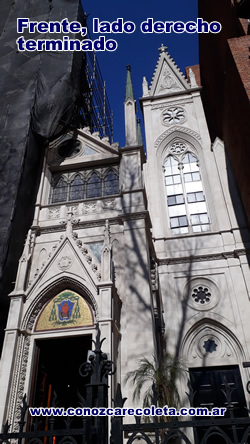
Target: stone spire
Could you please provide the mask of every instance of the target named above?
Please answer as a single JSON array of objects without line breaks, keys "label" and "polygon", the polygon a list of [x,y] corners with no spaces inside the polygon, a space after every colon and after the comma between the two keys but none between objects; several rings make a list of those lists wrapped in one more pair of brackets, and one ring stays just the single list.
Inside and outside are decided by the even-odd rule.
[{"label": "stone spire", "polygon": [[125,128],[126,142],[126,146],[133,146],[137,145],[137,136],[136,113],[136,102],[134,98],[132,83],[131,76],[131,68],[129,64],[127,67],[127,77],[126,84],[125,101],[124,105],[125,111]]},{"label": "stone spire", "polygon": [[129,98],[133,100],[134,100],[134,96],[132,83],[131,74],[131,66],[129,65],[127,65],[127,71],[126,88],[125,97],[125,101]]}]

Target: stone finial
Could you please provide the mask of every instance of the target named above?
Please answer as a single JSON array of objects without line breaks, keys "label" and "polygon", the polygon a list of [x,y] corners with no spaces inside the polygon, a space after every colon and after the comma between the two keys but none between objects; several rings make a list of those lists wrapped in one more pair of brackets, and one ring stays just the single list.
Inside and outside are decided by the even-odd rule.
[{"label": "stone finial", "polygon": [[111,254],[110,233],[110,229],[108,220],[106,220],[105,227],[104,238],[104,242],[102,250],[101,271],[102,281],[103,281],[107,282],[111,280],[112,268]]},{"label": "stone finial", "polygon": [[73,211],[71,207],[69,207],[67,213],[66,231],[66,235],[69,236],[74,236],[73,229],[73,224],[75,225],[81,220],[75,218],[74,215]]},{"label": "stone finial", "polygon": [[149,93],[148,87],[148,83],[145,76],[143,78],[142,88],[143,90],[143,97],[148,95]]},{"label": "stone finial", "polygon": [[137,145],[137,138],[136,115],[136,102],[134,98],[132,83],[131,76],[131,69],[129,64],[127,68],[126,90],[124,107],[125,111],[125,132],[126,146],[133,146]]},{"label": "stone finial", "polygon": [[160,49],[159,47],[158,49],[160,53],[165,53],[166,52],[168,48],[162,44],[161,45]]},{"label": "stone finial", "polygon": [[131,66],[129,65],[127,65],[127,72],[126,85],[125,100],[127,100],[129,98],[133,100],[134,100],[134,96],[132,83],[131,74]]},{"label": "stone finial", "polygon": [[109,245],[110,245],[110,228],[108,218],[105,223],[104,239],[104,244]]},{"label": "stone finial", "polygon": [[195,75],[191,68],[189,68],[189,75],[190,83],[191,87],[198,87],[196,80]]}]

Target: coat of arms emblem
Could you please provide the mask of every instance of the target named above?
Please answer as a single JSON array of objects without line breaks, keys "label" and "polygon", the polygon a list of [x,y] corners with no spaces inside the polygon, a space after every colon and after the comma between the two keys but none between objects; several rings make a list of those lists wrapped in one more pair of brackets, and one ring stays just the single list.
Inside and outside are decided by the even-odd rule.
[{"label": "coat of arms emblem", "polygon": [[75,324],[77,319],[82,317],[81,316],[79,305],[79,296],[74,293],[70,291],[65,291],[53,299],[53,307],[50,314],[49,321],[53,322],[53,326],[65,325]]},{"label": "coat of arms emblem", "polygon": [[57,305],[58,309],[58,316],[60,321],[66,321],[70,320],[72,316],[73,308],[75,304],[76,303],[72,302],[68,299],[69,300],[63,300],[61,303]]}]

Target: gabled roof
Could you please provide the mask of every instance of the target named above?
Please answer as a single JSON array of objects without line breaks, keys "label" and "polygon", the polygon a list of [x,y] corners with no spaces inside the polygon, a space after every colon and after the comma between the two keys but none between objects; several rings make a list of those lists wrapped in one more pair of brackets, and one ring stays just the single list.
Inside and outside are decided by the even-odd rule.
[{"label": "gabled roof", "polygon": [[159,49],[160,53],[159,57],[153,76],[149,90],[149,96],[154,96],[170,94],[176,92],[186,91],[190,90],[190,86],[184,76],[167,51],[167,47],[162,44]]},{"label": "gabled roof", "polygon": [[66,231],[65,237],[61,240],[59,245],[49,257],[47,261],[41,269],[37,270],[37,274],[26,291],[27,297],[36,292],[48,281],[63,274],[66,271],[74,277],[81,276],[81,279],[93,288],[96,288],[101,278],[101,267],[97,259],[92,252],[90,248],[75,237]]},{"label": "gabled roof", "polygon": [[[76,165],[80,166],[83,162],[86,166],[88,162],[105,161],[110,160],[119,159],[119,143],[110,143],[108,137],[101,138],[98,132],[91,133],[89,126],[84,128],[78,129],[74,134],[71,132],[66,133],[55,140],[50,144],[48,154],[48,163],[51,167],[58,166]],[[75,152],[67,154],[67,152],[62,155],[60,151],[63,146],[67,147],[71,142],[75,142]]]}]

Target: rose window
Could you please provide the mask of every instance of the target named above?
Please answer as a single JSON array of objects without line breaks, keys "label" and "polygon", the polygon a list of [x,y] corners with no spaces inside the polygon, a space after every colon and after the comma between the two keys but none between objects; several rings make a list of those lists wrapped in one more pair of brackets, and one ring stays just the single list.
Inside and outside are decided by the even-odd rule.
[{"label": "rose window", "polygon": [[192,297],[195,303],[196,302],[198,304],[205,304],[210,302],[211,298],[211,294],[208,288],[199,286],[201,287],[199,287],[194,289],[192,293]]},{"label": "rose window", "polygon": [[172,107],[174,108],[170,108],[162,113],[163,122],[172,125],[170,124],[181,123],[185,118],[185,113],[184,109],[177,107]]}]

